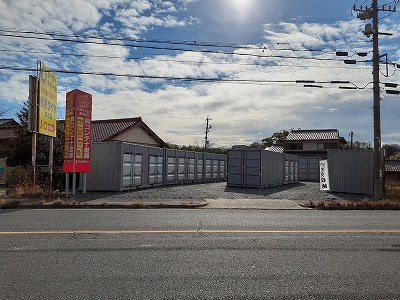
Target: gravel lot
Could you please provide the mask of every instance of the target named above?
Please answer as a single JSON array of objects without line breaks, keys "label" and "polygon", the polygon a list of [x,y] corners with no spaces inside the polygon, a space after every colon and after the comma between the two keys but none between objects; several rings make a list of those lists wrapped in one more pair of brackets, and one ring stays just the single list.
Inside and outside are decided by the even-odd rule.
[{"label": "gravel lot", "polygon": [[97,198],[110,198],[111,201],[113,198],[126,199],[217,199],[283,199],[294,200],[300,202],[311,200],[335,199],[340,200],[354,200],[373,199],[373,196],[364,195],[337,193],[330,193],[319,191],[319,183],[315,182],[302,182],[295,184],[272,187],[260,189],[256,188],[228,187],[226,182],[211,182],[213,183],[190,184],[174,185],[141,189],[125,192],[90,192],[86,195],[77,195],[78,197],[94,199]]}]

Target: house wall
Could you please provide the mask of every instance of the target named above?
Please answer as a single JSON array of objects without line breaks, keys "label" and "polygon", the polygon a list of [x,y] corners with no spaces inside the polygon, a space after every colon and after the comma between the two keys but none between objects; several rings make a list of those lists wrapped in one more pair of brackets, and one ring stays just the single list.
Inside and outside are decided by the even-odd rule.
[{"label": "house wall", "polygon": [[6,151],[8,151],[12,152],[15,148],[15,141],[13,139],[9,140],[0,139],[0,150],[1,152]]},{"label": "house wall", "polygon": [[152,146],[156,147],[160,147],[162,146],[159,142],[140,126],[132,128],[132,129],[122,133],[114,138],[113,141],[124,141],[128,142],[135,143]]},{"label": "house wall", "polygon": [[[301,146],[300,149],[296,149],[298,151],[323,151],[329,149],[340,149],[339,143],[335,141],[312,141],[294,142],[296,141],[290,142],[289,141],[284,143],[284,150],[296,150],[291,148],[291,144],[302,144],[302,148]],[[322,148],[318,149],[318,144],[321,144]]]},{"label": "house wall", "polygon": [[317,142],[303,142],[303,151],[310,151],[317,150]]}]

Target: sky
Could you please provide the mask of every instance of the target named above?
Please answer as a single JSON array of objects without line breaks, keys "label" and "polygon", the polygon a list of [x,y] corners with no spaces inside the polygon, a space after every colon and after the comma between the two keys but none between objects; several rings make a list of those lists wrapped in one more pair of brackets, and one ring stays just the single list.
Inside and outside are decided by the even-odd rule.
[{"label": "sky", "polygon": [[[363,34],[364,27],[372,20],[360,20],[352,9],[371,5],[371,0],[340,0],[332,1],[310,0],[182,0],[171,1],[151,0],[43,0],[33,6],[30,0],[0,0],[0,109],[7,111],[2,118],[15,118],[29,94],[28,75],[36,75],[38,60],[58,74],[57,118],[65,118],[65,95],[69,90],[80,89],[93,95],[93,120],[139,117],[164,141],[180,145],[203,145],[206,127],[206,117],[210,118],[209,140],[212,146],[221,147],[258,142],[281,130],[300,129],[338,129],[342,137],[350,141],[350,131],[354,133],[354,141],[373,142],[372,39]],[[381,98],[381,127],[383,144],[400,144],[400,95],[386,94],[388,88],[383,83],[400,83],[400,48],[400,11],[395,13],[380,11],[379,31],[394,34],[379,36],[379,50],[381,55],[387,54],[389,64],[382,62],[380,66]],[[385,5],[386,10],[399,1],[379,0],[379,6]],[[314,81],[314,87],[304,87],[303,80]],[[337,51],[349,52],[349,57],[336,56]],[[356,64],[345,64],[343,59],[356,59]],[[358,89],[343,89],[338,87],[354,87]],[[331,83],[343,80],[350,83]],[[361,51],[368,56],[358,56]]]}]

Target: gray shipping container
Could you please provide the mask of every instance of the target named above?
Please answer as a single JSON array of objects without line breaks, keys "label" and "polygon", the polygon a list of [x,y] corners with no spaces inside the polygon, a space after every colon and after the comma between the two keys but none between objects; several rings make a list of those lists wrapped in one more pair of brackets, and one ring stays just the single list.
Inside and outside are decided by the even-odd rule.
[{"label": "gray shipping container", "polygon": [[320,158],[316,157],[299,157],[299,180],[304,181],[319,181],[319,162]]},{"label": "gray shipping container", "polygon": [[[160,185],[194,182],[202,182],[214,180],[225,180],[225,177],[220,174],[225,171],[220,166],[217,170],[217,176],[215,177],[212,169],[213,163],[213,154],[209,153],[202,153],[144,146],[126,142],[116,141],[112,142],[96,142],[92,143],[91,167],[91,172],[87,174],[87,190],[96,191],[121,191]],[[218,166],[226,163],[226,155],[219,155],[217,158]],[[208,162],[207,169],[208,173],[206,175],[206,161]]]},{"label": "gray shipping container", "polygon": [[233,149],[228,151],[228,174],[227,182],[228,186],[258,187],[261,188],[272,186],[298,182],[298,157],[293,155],[263,150],[243,149]]},{"label": "gray shipping container", "polygon": [[209,153],[204,153],[203,166],[203,180],[206,181],[212,181],[213,177],[213,154]]},{"label": "gray shipping container", "polygon": [[328,162],[330,185],[330,191],[333,192],[354,193],[372,195],[373,193],[373,151],[359,150],[328,150]]},{"label": "gray shipping container", "polygon": [[196,167],[195,171],[196,175],[195,181],[198,182],[203,182],[204,178],[205,178],[204,175],[204,153],[197,152],[195,153],[196,163]]}]

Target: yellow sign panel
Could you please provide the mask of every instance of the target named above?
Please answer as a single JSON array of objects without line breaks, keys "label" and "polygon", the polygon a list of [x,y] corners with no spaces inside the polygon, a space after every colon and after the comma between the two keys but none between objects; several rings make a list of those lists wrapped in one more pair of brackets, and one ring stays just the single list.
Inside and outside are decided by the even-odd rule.
[{"label": "yellow sign panel", "polygon": [[39,104],[39,120],[38,125],[39,129],[39,133],[49,136],[56,137],[56,126],[57,104],[57,75],[49,70],[43,63],[41,63],[40,72],[40,81]]}]

